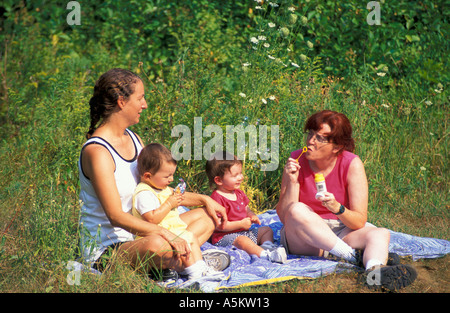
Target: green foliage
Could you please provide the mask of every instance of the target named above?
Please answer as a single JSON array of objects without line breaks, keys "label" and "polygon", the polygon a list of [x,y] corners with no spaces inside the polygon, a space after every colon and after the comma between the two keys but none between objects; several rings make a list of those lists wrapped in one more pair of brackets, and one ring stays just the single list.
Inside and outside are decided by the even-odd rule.
[{"label": "green foliage", "polygon": [[[111,67],[124,67],[137,72],[144,80],[149,108],[142,113],[140,123],[132,128],[147,142],[157,141],[171,147],[177,139],[170,134],[175,125],[187,125],[191,131],[193,145],[194,118],[201,117],[203,130],[208,125],[220,125],[225,139],[227,125],[280,126],[280,163],[276,171],[259,171],[264,160],[245,160],[245,190],[251,199],[254,210],[260,212],[274,207],[277,202],[283,165],[290,152],[303,146],[303,124],[311,113],[325,108],[341,111],[352,121],[357,144],[357,153],[364,162],[370,185],[369,220],[378,225],[418,235],[448,238],[449,113],[448,104],[448,11],[443,1],[381,2],[381,25],[368,25],[366,4],[359,1],[285,1],[276,6],[274,2],[197,0],[184,2],[176,1],[81,1],[81,25],[68,26],[66,1],[8,1],[3,1],[0,19],[0,135],[0,199],[3,205],[0,211],[0,290],[11,291],[134,291],[130,279],[139,279],[138,291],[162,291],[159,287],[141,276],[124,269],[101,276],[106,282],[86,274],[80,287],[67,285],[65,264],[76,257],[78,211],[78,157],[89,123],[88,104],[96,78]],[[188,182],[190,190],[209,193],[203,160],[181,160],[177,174]]]}]

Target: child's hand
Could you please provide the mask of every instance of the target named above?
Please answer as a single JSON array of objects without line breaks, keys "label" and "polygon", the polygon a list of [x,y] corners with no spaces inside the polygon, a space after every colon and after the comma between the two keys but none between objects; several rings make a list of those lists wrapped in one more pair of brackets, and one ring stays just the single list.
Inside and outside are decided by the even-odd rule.
[{"label": "child's hand", "polygon": [[242,228],[246,230],[250,229],[250,228],[252,224],[251,218],[249,217],[247,217],[241,220],[241,222]]},{"label": "child's hand", "polygon": [[250,215],[251,222],[255,224],[261,225],[261,222],[258,217],[259,216],[253,215],[251,217]]},{"label": "child's hand", "polygon": [[171,209],[176,208],[179,206],[184,199],[184,194],[180,193],[176,193],[172,195],[166,200],[171,208]]}]

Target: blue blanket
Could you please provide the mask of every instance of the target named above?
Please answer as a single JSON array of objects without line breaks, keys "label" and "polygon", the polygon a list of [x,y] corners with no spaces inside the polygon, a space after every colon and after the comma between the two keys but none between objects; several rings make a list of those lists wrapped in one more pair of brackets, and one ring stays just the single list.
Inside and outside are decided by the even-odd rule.
[{"label": "blue blanket", "polygon": [[[209,243],[205,243],[201,248],[202,250],[213,249],[218,249],[225,250],[231,256],[231,264],[224,272],[229,275],[229,279],[219,282],[212,282],[202,287],[203,291],[211,292],[226,288],[231,288],[264,284],[293,279],[311,279],[337,272],[352,271],[359,271],[362,269],[347,262],[340,262],[318,257],[311,257],[292,255],[288,255],[288,262],[284,264],[273,263],[250,255],[243,251],[231,247],[223,248],[214,246]],[[443,256],[450,252],[450,241],[440,239],[412,236],[407,234],[391,231],[391,239],[389,248],[390,252],[394,252],[402,256],[411,256],[413,260],[424,258],[435,258]],[[274,239],[277,244],[279,242],[282,225],[275,210],[271,210],[259,215],[261,222],[261,226],[270,226],[274,233]],[[183,279],[178,279],[174,286],[182,288],[187,285]]]}]

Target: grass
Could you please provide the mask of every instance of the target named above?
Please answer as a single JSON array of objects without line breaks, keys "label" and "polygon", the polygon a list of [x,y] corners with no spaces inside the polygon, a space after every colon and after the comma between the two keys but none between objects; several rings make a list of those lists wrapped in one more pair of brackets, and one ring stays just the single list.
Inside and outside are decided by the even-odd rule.
[{"label": "grass", "polygon": [[[350,77],[334,77],[323,74],[323,60],[316,56],[300,41],[291,37],[283,38],[276,29],[267,28],[263,35],[267,38],[256,43],[246,42],[239,47],[233,38],[233,49],[218,55],[210,46],[183,47],[176,62],[166,65],[132,53],[113,50],[103,41],[81,45],[76,36],[82,35],[73,31],[71,38],[61,33],[48,34],[43,26],[32,22],[32,16],[24,10],[17,12],[15,33],[5,40],[0,71],[2,79],[2,95],[0,135],[0,291],[7,292],[65,293],[70,292],[175,292],[162,289],[146,276],[135,271],[119,259],[110,271],[100,277],[89,274],[82,274],[80,286],[67,284],[67,263],[77,256],[79,202],[77,161],[88,123],[88,103],[94,83],[101,73],[114,66],[132,69],[142,76],[147,89],[149,109],[142,114],[140,124],[132,127],[146,142],[158,141],[170,147],[176,139],[169,136],[174,125],[186,125],[192,130],[195,117],[202,117],[203,125],[214,124],[225,129],[226,125],[280,125],[280,165],[275,172],[259,172],[261,160],[245,160],[245,189],[256,212],[262,212],[275,206],[279,192],[282,167],[290,152],[302,145],[302,127],[307,116],[318,110],[326,108],[344,112],[353,124],[358,154],[364,163],[369,181],[369,221],[379,226],[414,235],[450,240],[449,226],[449,115],[447,85],[439,92],[437,87],[425,89],[415,83],[415,79],[380,76],[369,66]],[[372,292],[356,283],[356,273],[329,275],[315,280],[296,280],[263,286],[232,289],[228,292]],[[434,260],[404,261],[415,266],[419,272],[418,281],[402,292],[449,292],[449,256]],[[178,174],[188,182],[190,190],[209,194],[203,161],[184,160],[179,163]],[[254,20],[248,29],[256,38],[260,34],[259,27],[271,21],[281,24],[288,18],[270,13]],[[288,47],[302,47],[289,53]]]}]

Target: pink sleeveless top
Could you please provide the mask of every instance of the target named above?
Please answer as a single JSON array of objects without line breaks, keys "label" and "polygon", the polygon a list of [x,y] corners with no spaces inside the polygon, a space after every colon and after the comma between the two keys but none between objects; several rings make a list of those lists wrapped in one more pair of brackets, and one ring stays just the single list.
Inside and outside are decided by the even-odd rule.
[{"label": "pink sleeveless top", "polygon": [[[333,193],[337,201],[350,210],[350,206],[347,187],[347,175],[350,163],[357,156],[351,152],[345,151],[339,155],[336,163],[332,171],[325,177],[326,186],[328,192]],[[319,200],[315,199],[316,189],[314,178],[314,173],[310,167],[310,165],[304,154],[299,160],[299,163],[301,167],[298,180],[300,184],[300,188],[299,201],[307,205],[311,208],[320,216],[325,219],[338,219],[338,217],[323,206]],[[296,159],[300,154],[302,150],[301,149],[291,153],[291,158]]]}]

